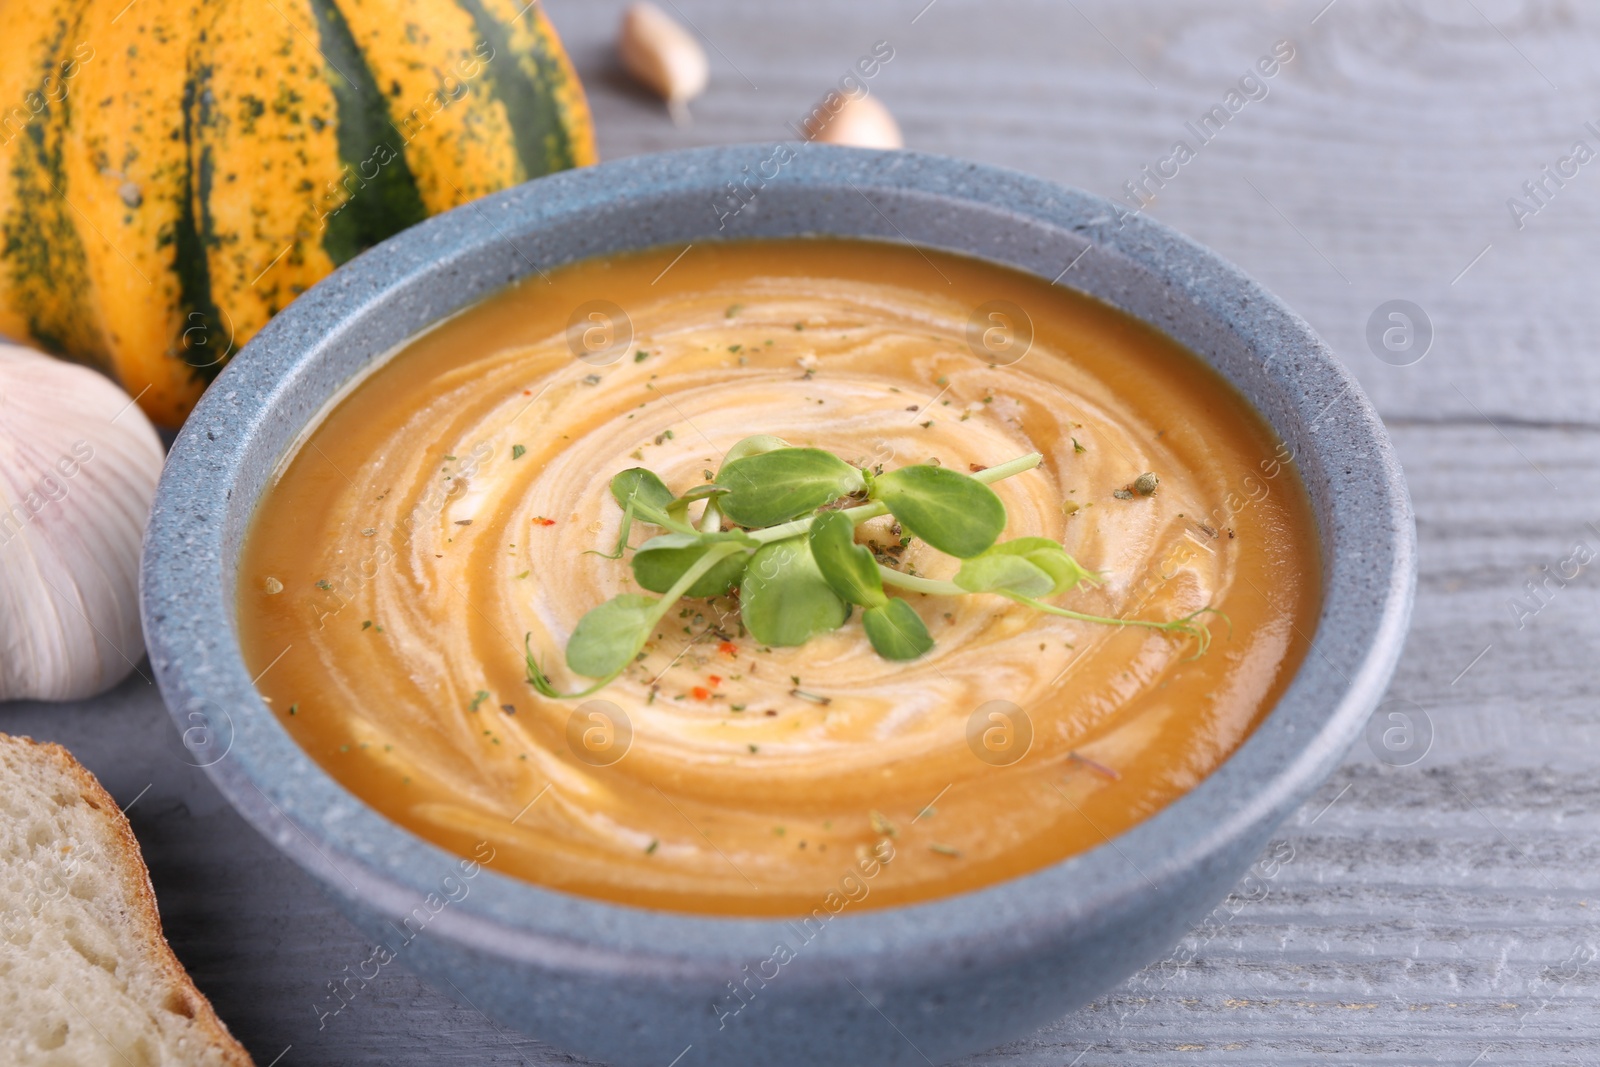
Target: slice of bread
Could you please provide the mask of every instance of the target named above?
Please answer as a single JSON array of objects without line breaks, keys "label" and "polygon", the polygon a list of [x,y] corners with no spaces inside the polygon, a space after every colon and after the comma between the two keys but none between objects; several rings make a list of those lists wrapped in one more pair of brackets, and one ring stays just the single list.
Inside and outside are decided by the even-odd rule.
[{"label": "slice of bread", "polygon": [[11,1067],[237,1067],[253,1063],[194,985],[164,939],[152,887],[137,842],[123,813],[94,777],[62,747],[0,734],[0,1062]]}]

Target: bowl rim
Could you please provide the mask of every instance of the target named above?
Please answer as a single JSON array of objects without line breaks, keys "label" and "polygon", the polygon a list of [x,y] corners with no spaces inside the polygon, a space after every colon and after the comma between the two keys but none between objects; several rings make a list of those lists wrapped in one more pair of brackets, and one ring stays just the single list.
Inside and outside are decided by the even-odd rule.
[{"label": "bowl rim", "polygon": [[[1155,220],[1096,196],[1019,172],[923,153],[790,145],[793,162],[760,194],[779,204],[787,190],[830,190],[864,199],[902,236],[921,225],[907,204],[958,204],[1048,227],[1155,275],[1180,300],[1191,300],[1256,354],[1269,351],[1260,373],[1302,419],[1317,410],[1299,454],[1332,477],[1318,522],[1324,549],[1324,601],[1312,648],[1277,704],[1239,748],[1192,790],[1104,844],[1020,877],[928,901],[833,915],[851,933],[820,940],[806,952],[812,965],[850,964],[855,975],[904,966],[904,958],[1006,958],[1111,910],[1148,906],[1246,835],[1262,836],[1303,802],[1340,760],[1387,686],[1403,643],[1415,584],[1415,531],[1408,491],[1382,423],[1357,383],[1305,321],[1224,258]],[[774,146],[734,145],[639,156],[537,179],[430,218],[357,257],[293,301],[241,350],[211,385],[178,435],[160,480],[141,558],[141,609],[152,666],[179,730],[202,729],[208,749],[190,750],[228,800],[273,843],[337,894],[389,915],[405,914],[463,860],[377,814],[346,790],[294,742],[259,697],[239,652],[232,607],[239,506],[230,498],[248,465],[279,462],[261,455],[263,435],[294,422],[290,449],[316,411],[284,409],[295,380],[410,283],[456,271],[503,240],[525,261],[542,228],[598,213],[636,214],[690,193],[715,192]],[[470,894],[435,918],[439,934],[484,953],[584,973],[671,978],[727,975],[757,947],[791,935],[791,920],[666,912],[568,894],[484,869]],[[477,295],[439,308],[435,321]]]}]

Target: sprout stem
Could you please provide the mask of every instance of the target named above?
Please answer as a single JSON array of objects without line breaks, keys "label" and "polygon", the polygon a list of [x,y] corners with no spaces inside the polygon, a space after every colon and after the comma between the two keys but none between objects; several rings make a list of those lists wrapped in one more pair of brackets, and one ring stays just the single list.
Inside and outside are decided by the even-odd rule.
[{"label": "sprout stem", "polygon": [[1035,468],[1042,462],[1042,453],[1033,452],[1002,464],[971,474],[972,478],[985,484],[989,484]]},{"label": "sprout stem", "polygon": [[[1197,616],[1207,612],[1222,614],[1214,609],[1203,609],[1190,615],[1164,622],[1151,620],[1118,618],[1089,614],[1055,606],[1033,598],[996,591],[994,595],[999,595],[1046,613],[1085,622],[1117,626],[1139,626],[1164,632],[1184,634],[1195,638],[1202,654],[1210,644],[1210,632],[1205,624],[1197,621]],[[973,592],[948,581],[934,580],[906,574],[879,564],[878,571],[884,584],[928,595],[968,595]]]},{"label": "sprout stem", "polygon": [[971,592],[951,582],[929,579],[910,575],[879,564],[878,568],[881,579],[886,584],[928,595],[963,595]]},{"label": "sprout stem", "polygon": [[1141,619],[1124,619],[1088,614],[1047,604],[1033,598],[1004,593],[1000,593],[1009,599],[1043,612],[1080,621],[1117,626],[1138,626],[1171,633],[1180,633],[1194,638],[1199,645],[1197,655],[1203,654],[1209,647],[1211,636],[1206,623],[1197,621],[1199,615],[1207,613],[1222,614],[1218,609],[1205,608],[1185,616],[1165,622]]}]

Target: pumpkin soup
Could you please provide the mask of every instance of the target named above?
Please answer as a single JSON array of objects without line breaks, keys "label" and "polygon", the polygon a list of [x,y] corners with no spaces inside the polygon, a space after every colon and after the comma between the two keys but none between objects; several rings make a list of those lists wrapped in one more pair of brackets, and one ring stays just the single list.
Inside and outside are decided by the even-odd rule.
[{"label": "pumpkin soup", "polygon": [[[329,773],[378,811],[437,844],[543,886],[608,900],[686,912],[781,916],[924,901],[1020,875],[1105,842],[1184,794],[1226,759],[1274,704],[1307,651],[1319,604],[1316,528],[1288,448],[1223,380],[1169,337],[1090,297],[990,263],[901,245],[821,238],[696,244],[585,261],[526,278],[416,337],[336,399],[287,460],[257,509],[239,564],[237,611],[245,657],[283,726]],[[678,550],[739,562],[709,586],[675,560]]]}]

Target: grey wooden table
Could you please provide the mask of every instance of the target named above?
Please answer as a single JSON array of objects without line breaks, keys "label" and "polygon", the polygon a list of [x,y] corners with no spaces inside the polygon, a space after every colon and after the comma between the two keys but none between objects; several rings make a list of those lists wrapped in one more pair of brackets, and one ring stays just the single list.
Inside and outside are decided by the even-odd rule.
[{"label": "grey wooden table", "polygon": [[[1600,549],[1600,296],[1592,279],[1600,252],[1600,91],[1600,9],[1542,0],[1284,0],[1250,9],[1215,1],[1134,5],[1107,0],[822,0],[792,5],[674,0],[709,44],[714,80],[688,128],[677,128],[615,72],[609,47],[619,2],[548,2],[589,89],[605,158],[696,144],[779,139],[880,39],[895,53],[870,87],[900,117],[909,146],[1013,167],[1112,196],[1159,168],[1181,138],[1279,41],[1292,42],[1293,58],[1160,188],[1146,209],[1240,264],[1306,316],[1361,379],[1394,435],[1416,502],[1422,554],[1415,623],[1378,729],[1274,842],[1275,873],[1240,890],[1163,962],[1032,1038],[973,1059],[972,1064],[1574,1064],[1600,1060],[1600,711],[1595,704],[1600,605],[1593,565],[1561,567]],[[260,1064],[555,1064],[575,1061],[526,1037],[506,1032],[392,967],[321,1030],[314,1010],[333,975],[369,951],[309,880],[262,842],[186,762],[155,690],[137,675],[110,696],[75,706],[0,706],[0,730],[65,742],[125,806],[144,848],[174,949]],[[1410,348],[1401,334],[1369,344],[1369,320],[1393,299],[1415,303]]]}]

